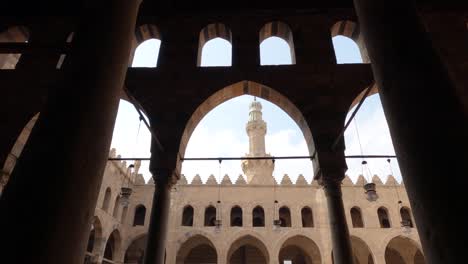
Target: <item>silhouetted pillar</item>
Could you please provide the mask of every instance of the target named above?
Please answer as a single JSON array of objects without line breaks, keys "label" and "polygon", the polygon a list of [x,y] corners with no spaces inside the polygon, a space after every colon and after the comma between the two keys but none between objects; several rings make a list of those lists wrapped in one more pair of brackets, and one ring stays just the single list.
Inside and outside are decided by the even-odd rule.
[{"label": "silhouetted pillar", "polygon": [[341,178],[339,177],[322,176],[320,182],[324,189],[327,201],[331,236],[333,251],[334,264],[349,264],[353,263],[351,244],[349,234],[342,197],[341,184]]},{"label": "silhouetted pillar", "polygon": [[139,3],[139,0],[103,0],[83,4],[77,25],[75,41],[68,57],[70,64],[63,69],[63,79],[50,89],[48,100],[12,173],[9,182],[0,198],[0,231],[1,263],[79,264],[83,263],[89,231],[106,162],[119,101],[119,94],[124,82]]},{"label": "silhouetted pillar", "polygon": [[167,169],[152,169],[153,178],[155,182],[155,188],[149,226],[147,244],[145,252],[144,263],[147,264],[163,264],[165,256],[165,245],[167,233],[167,225],[169,214],[171,181],[172,171]]},{"label": "silhouetted pillar", "polygon": [[461,263],[466,261],[465,246],[468,242],[468,215],[460,212],[466,211],[466,174],[468,170],[468,119],[456,94],[456,90],[423,25],[412,1],[404,0],[354,0],[361,28],[379,89],[386,118],[388,122],[398,160],[414,215],[422,244],[428,263]]}]

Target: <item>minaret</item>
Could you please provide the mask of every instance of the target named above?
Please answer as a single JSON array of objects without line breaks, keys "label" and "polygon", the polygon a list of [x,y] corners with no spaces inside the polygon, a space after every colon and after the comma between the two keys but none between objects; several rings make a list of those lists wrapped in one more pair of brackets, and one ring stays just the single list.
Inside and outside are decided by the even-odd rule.
[{"label": "minaret", "polygon": [[[265,152],[265,137],[267,130],[267,124],[262,118],[262,105],[254,97],[254,101],[250,104],[249,119],[246,125],[246,131],[249,137],[249,152],[245,157],[266,157],[271,156]],[[274,179],[272,175],[274,164],[272,160],[242,160],[242,169],[247,178],[247,184],[274,184]]]}]

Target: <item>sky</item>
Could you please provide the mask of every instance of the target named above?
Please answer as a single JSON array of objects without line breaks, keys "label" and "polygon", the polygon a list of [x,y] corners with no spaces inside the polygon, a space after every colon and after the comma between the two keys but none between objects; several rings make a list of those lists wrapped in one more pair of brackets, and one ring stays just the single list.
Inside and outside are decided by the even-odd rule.
[{"label": "sky", "polygon": [[[244,129],[248,118],[248,107],[254,98],[249,95],[243,95],[232,99],[216,107],[203,118],[195,129],[188,143],[185,157],[237,157],[245,155],[248,151],[248,137]],[[383,155],[395,155],[388,128],[378,94],[368,97],[345,133],[346,155],[376,154]],[[303,135],[298,126],[285,112],[275,105],[265,100],[257,98],[263,105],[263,118],[267,122],[266,151],[274,156],[288,156],[309,155]],[[121,100],[117,117],[111,146],[123,157],[150,157],[150,149],[151,135],[143,123],[140,124],[137,112],[130,103]],[[204,183],[212,173],[217,180],[228,174],[233,182],[242,174],[240,161],[223,161],[220,166],[217,161],[185,161],[182,165],[182,172],[190,182],[197,173]],[[398,182],[402,181],[396,158],[392,160],[390,165],[385,159],[368,159],[368,168],[362,168],[361,159],[347,159],[348,170],[346,174],[355,182],[359,174],[363,174],[369,181],[375,173],[385,182],[392,170]],[[263,41],[260,45],[261,65],[291,64],[290,48],[285,41],[275,36]],[[202,66],[231,66],[231,45],[228,41],[218,38],[207,42],[202,51]],[[301,173],[310,182],[313,176],[313,170],[310,160],[276,160],[273,174],[278,183],[284,174],[288,174],[293,183]],[[346,37],[339,36],[332,38],[338,63],[361,63],[359,49],[353,41]],[[132,67],[156,67],[160,40],[147,40],[138,46]],[[143,162],[140,171],[147,182],[151,176],[148,170],[149,162]]]}]

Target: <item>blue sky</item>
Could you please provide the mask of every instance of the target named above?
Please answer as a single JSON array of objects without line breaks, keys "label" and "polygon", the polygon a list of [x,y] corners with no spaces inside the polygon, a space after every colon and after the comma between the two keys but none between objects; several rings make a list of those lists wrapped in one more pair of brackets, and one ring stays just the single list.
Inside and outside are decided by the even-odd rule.
[{"label": "blue sky", "polygon": [[[253,100],[252,96],[244,95],[230,100],[216,107],[203,118],[193,133],[186,150],[185,157],[200,157],[243,156],[248,150],[248,138],[245,131],[245,126],[248,116],[248,105]],[[275,105],[262,99],[257,99],[262,103],[264,118],[268,125],[266,141],[267,152],[274,156],[309,155],[302,133],[297,125],[285,112]],[[363,154],[395,154],[378,94],[367,98],[356,118]],[[127,102],[121,101],[115,127],[112,145],[122,157],[150,157],[150,134],[143,124],[138,132],[139,123],[138,116],[134,108]],[[187,161],[183,163],[182,172],[189,181],[198,173],[204,182],[212,173],[217,179],[225,174],[230,175],[232,182],[242,173],[240,161],[222,161],[220,176],[218,161]],[[229,42],[218,38],[205,43],[202,53],[202,66],[231,66],[231,46]],[[261,43],[260,48],[261,64],[290,64],[291,60],[289,46],[283,39],[272,37]],[[310,160],[276,160],[274,175],[278,182],[286,172],[294,182],[299,174],[303,174],[307,180],[311,181],[313,173]],[[358,48],[353,41],[345,37],[337,36],[333,40],[338,63],[360,63],[361,59]],[[134,67],[156,67],[160,40],[148,40],[138,47],[133,64]],[[346,150],[346,155],[360,155],[361,151],[357,138],[356,127],[353,120],[345,134]],[[384,182],[391,171],[385,159],[379,160],[372,159],[368,161],[371,174],[378,174]],[[361,160],[347,159],[348,167],[347,173],[354,182],[362,171]],[[396,160],[392,160],[393,171],[398,181],[402,181]],[[147,162],[143,162],[141,171],[147,181],[150,177]],[[365,177],[369,179],[369,175],[364,173]]]}]

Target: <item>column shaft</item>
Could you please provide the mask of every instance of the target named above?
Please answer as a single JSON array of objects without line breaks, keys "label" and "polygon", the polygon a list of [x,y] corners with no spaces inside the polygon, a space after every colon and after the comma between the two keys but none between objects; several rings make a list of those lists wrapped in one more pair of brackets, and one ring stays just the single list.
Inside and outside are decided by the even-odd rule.
[{"label": "column shaft", "polygon": [[341,186],[341,181],[337,180],[331,180],[323,179],[322,183],[326,196],[328,208],[333,253],[334,264],[348,264],[353,263],[351,244],[349,234],[342,197]]},{"label": "column shaft", "polygon": [[161,175],[155,176],[155,192],[154,194],[149,226],[147,246],[146,247],[144,264],[163,264],[165,256],[165,246],[167,231],[167,224],[169,215],[170,195],[169,174]]},{"label": "column shaft", "polygon": [[354,0],[361,28],[379,89],[386,118],[388,122],[403,178],[414,214],[425,255],[428,263],[460,263],[465,261],[464,245],[468,244],[467,214],[459,214],[466,209],[465,181],[468,168],[468,138],[467,117],[456,94],[456,90],[423,25],[412,1],[402,0]]},{"label": "column shaft", "polygon": [[72,50],[67,57],[70,61],[69,67],[63,69],[64,79],[50,89],[48,100],[11,175],[9,183],[0,198],[0,225],[2,229],[0,243],[2,263],[79,264],[83,263],[88,235],[107,158],[119,100],[119,91],[123,86],[139,2],[135,0],[103,0],[83,8],[77,28]]}]

